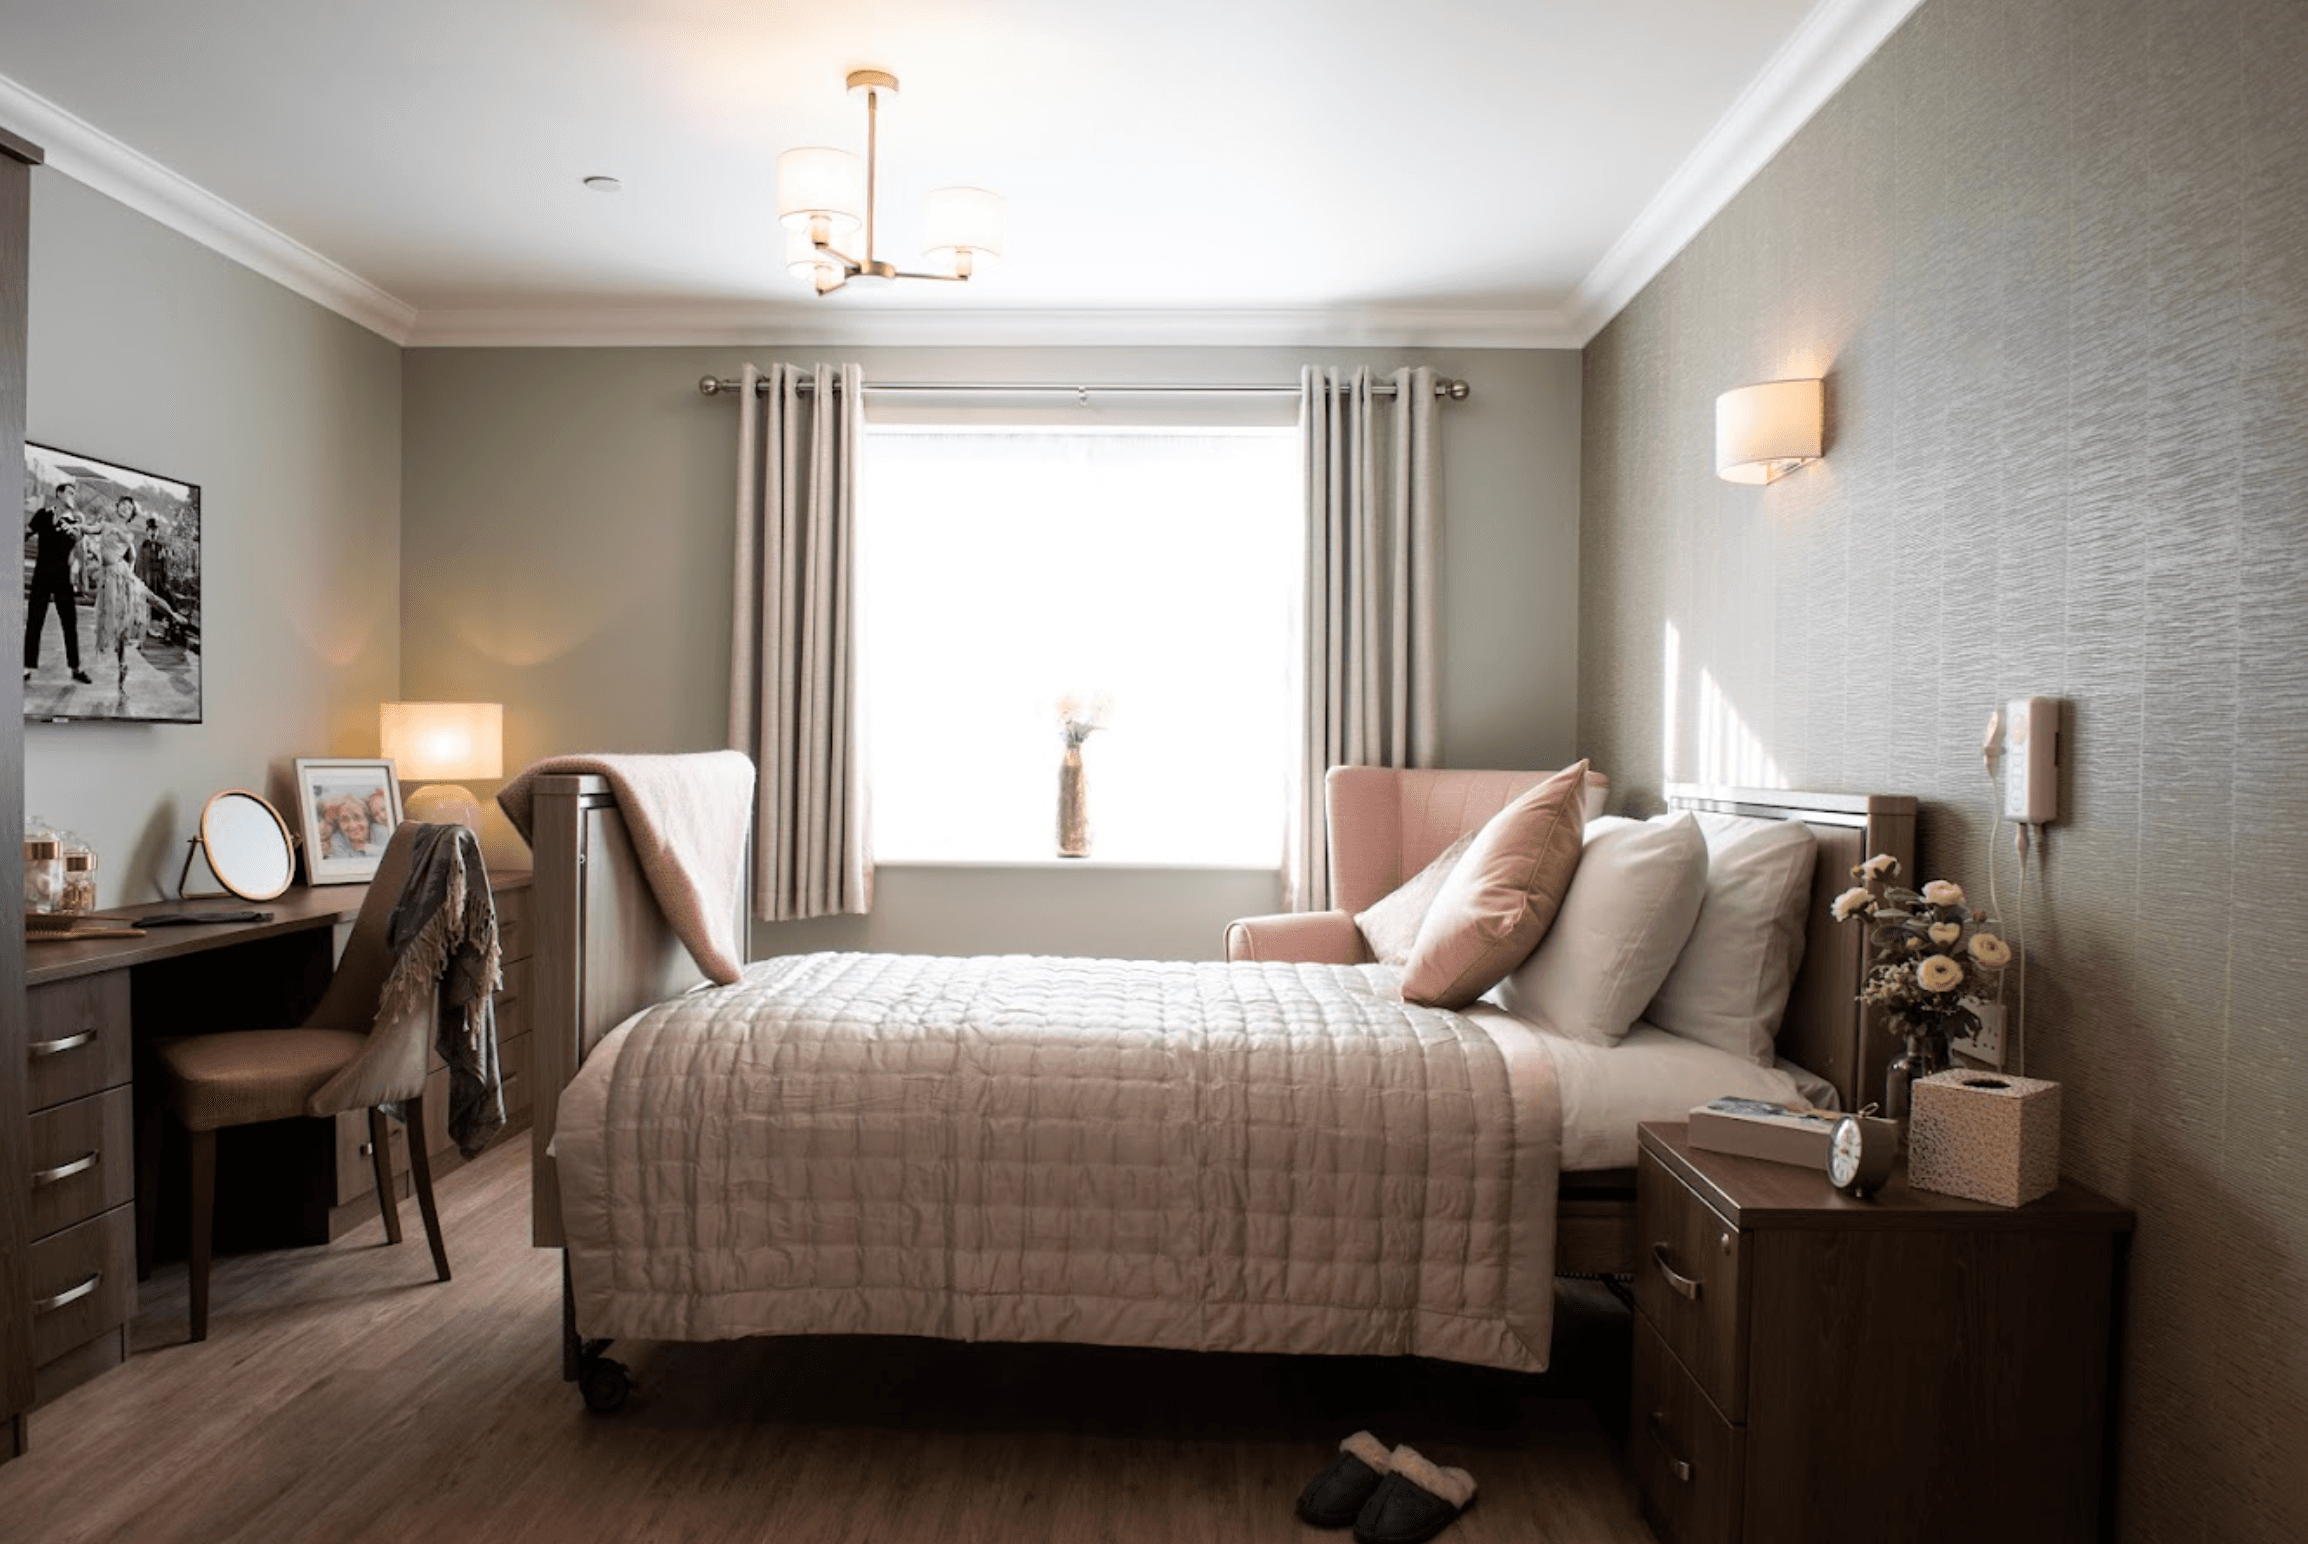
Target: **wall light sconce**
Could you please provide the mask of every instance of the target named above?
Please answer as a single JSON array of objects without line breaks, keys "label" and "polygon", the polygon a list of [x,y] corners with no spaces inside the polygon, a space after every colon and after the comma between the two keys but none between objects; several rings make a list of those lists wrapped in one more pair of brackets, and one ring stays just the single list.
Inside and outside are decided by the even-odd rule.
[{"label": "wall light sconce", "polygon": [[1821,456],[1824,413],[1823,381],[1813,379],[1775,381],[1745,386],[1721,393],[1716,402],[1716,470],[1721,479],[1744,484],[1767,484]]}]

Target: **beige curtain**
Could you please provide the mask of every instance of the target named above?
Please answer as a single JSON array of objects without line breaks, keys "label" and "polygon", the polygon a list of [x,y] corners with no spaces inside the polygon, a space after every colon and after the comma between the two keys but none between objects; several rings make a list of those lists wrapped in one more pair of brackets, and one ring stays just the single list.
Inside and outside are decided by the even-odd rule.
[{"label": "beige curtain", "polygon": [[1298,910],[1323,910],[1331,901],[1323,800],[1325,773],[1336,765],[1433,766],[1440,755],[1436,689],[1433,426],[1435,373],[1425,368],[1398,370],[1385,379],[1396,389],[1391,403],[1378,395],[1371,371],[1308,367],[1302,372],[1302,421],[1306,462],[1307,517],[1302,674],[1304,720],[1285,873],[1287,903]]},{"label": "beige curtain", "polygon": [[752,756],[758,766],[752,906],[761,920],[780,921],[868,911],[871,895],[862,764],[856,727],[854,479],[860,417],[860,368],[849,366],[746,368],[741,398],[729,743]]}]

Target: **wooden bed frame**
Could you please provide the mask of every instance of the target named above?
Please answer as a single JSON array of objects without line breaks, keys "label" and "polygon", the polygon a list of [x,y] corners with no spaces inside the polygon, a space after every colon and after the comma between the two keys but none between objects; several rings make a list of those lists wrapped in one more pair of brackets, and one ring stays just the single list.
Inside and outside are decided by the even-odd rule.
[{"label": "wooden bed frame", "polygon": [[[556,774],[535,783],[533,912],[537,932],[531,964],[533,1121],[533,1243],[556,1248],[564,1243],[552,1142],[560,1093],[601,1037],[637,1010],[687,990],[705,980],[660,915],[605,779]],[[1805,821],[1820,842],[1804,956],[1778,1041],[1781,1056],[1820,1075],[1835,1087],[1848,1109],[1881,1099],[1889,1036],[1856,1002],[1865,962],[1865,930],[1832,922],[1828,902],[1851,883],[1848,870],[1868,854],[1888,853],[1912,870],[1917,802],[1905,796],[1847,795],[1670,785],[1669,807]],[[1557,1273],[1567,1275],[1627,1274],[1635,1265],[1633,1170],[1566,1174],[1558,1212]],[[741,914],[737,936],[744,939],[748,924]]]}]

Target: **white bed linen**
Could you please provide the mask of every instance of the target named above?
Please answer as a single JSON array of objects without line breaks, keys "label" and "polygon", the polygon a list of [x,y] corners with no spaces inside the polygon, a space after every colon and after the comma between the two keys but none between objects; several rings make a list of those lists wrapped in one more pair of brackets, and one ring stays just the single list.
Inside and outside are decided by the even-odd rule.
[{"label": "white bed linen", "polygon": [[1833,1087],[1790,1063],[1764,1068],[1747,1059],[1638,1021],[1616,1045],[1602,1046],[1559,1035],[1484,1001],[1460,1012],[1491,1035],[1512,1069],[1522,1063],[1543,1059],[1559,1089],[1562,1113],[1561,1173],[1627,1168],[1636,1164],[1636,1127],[1641,1121],[1683,1121],[1692,1108],[1724,1095],[1790,1102],[1832,1103]]}]

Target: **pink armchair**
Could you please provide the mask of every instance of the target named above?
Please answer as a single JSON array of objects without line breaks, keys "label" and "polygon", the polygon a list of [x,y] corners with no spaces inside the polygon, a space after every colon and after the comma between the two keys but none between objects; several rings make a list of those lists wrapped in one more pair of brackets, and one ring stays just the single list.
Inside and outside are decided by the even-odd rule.
[{"label": "pink armchair", "polygon": [[[1461,835],[1478,828],[1522,793],[1553,774],[1546,771],[1492,771],[1339,767],[1328,772],[1325,789],[1334,910],[1281,914],[1235,920],[1226,930],[1228,960],[1363,963],[1374,958],[1353,918],[1416,874]],[[1608,777],[1590,771],[1586,786],[1587,818],[1599,814],[1608,796]]]}]

